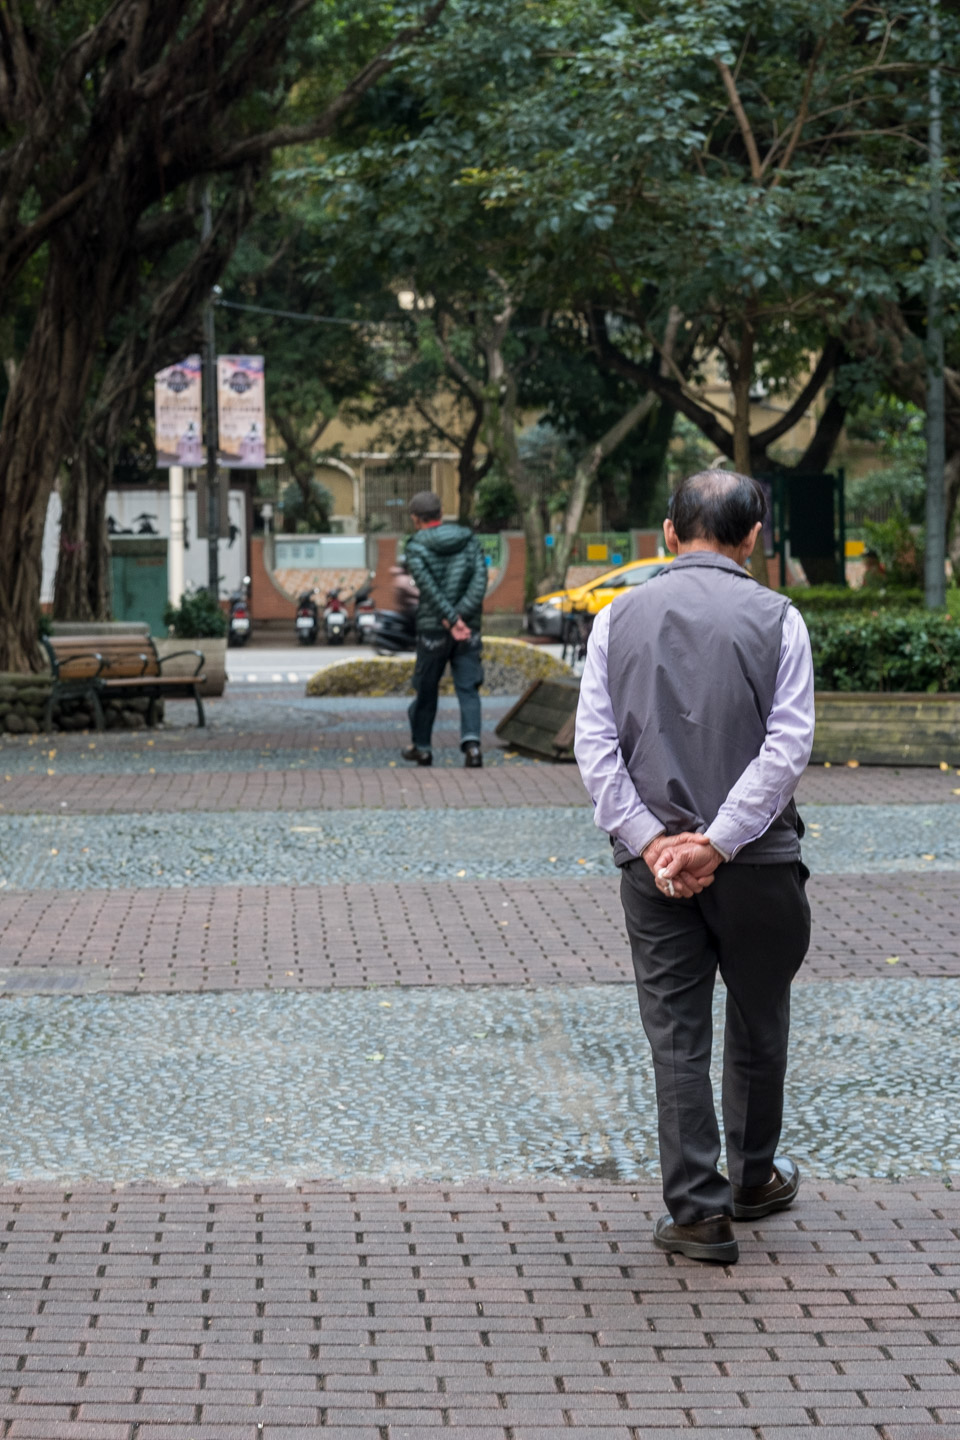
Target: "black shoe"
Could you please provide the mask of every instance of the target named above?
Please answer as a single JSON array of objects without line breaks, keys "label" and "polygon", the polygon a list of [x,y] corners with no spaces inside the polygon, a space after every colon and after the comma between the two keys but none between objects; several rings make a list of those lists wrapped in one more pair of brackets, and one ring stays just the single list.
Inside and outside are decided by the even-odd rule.
[{"label": "black shoe", "polygon": [[473,742],[463,746],[465,768],[482,768],[483,764],[482,752],[479,743]]},{"label": "black shoe", "polygon": [[401,754],[404,761],[414,762],[419,766],[432,766],[432,752],[419,749],[416,745],[412,744],[402,750]]},{"label": "black shoe", "polygon": [[751,1187],[733,1186],[734,1219],[754,1219],[789,1207],[796,1198],[800,1182],[800,1173],[796,1164],[787,1156],[775,1157],[772,1177],[763,1186]]},{"label": "black shoe", "polygon": [[669,1253],[681,1253],[689,1258],[726,1264],[733,1264],[739,1259],[739,1247],[733,1233],[730,1217],[719,1215],[700,1220],[687,1225],[676,1224],[668,1214],[661,1218],[655,1226],[653,1238],[656,1247]]}]

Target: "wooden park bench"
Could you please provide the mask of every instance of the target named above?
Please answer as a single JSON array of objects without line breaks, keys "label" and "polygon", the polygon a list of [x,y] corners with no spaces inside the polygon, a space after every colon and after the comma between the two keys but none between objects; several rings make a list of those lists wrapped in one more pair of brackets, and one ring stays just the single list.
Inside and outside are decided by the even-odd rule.
[{"label": "wooden park bench", "polygon": [[[50,662],[53,683],[44,716],[45,730],[51,730],[54,706],[65,700],[84,699],[90,704],[99,731],[105,728],[103,700],[145,695],[149,701],[147,725],[155,724],[157,703],[166,698],[191,698],[196,703],[199,727],[205,726],[205,716],[199,688],[205,679],[203,672],[204,656],[201,650],[184,650],[161,658],[150,636],[125,634],[111,635],[97,634],[41,637]],[[191,675],[165,675],[163,667],[169,662],[185,655],[196,656],[196,668]]]}]

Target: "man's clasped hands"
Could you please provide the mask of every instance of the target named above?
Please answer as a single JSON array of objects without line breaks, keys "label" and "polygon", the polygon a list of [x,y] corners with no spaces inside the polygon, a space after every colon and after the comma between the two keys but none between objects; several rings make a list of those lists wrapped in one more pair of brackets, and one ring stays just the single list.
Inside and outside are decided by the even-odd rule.
[{"label": "man's clasped hands", "polygon": [[714,873],[724,858],[704,834],[685,832],[674,836],[660,835],[643,849],[642,858],[650,870],[660,891],[673,898],[691,898],[713,883]]}]

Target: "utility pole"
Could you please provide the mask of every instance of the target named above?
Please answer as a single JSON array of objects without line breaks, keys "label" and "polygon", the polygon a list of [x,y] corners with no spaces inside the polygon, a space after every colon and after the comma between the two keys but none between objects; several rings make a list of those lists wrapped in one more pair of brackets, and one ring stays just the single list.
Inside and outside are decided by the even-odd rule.
[{"label": "utility pole", "polygon": [[[219,595],[219,518],[220,514],[218,469],[217,368],[214,305],[214,288],[204,308],[203,386],[205,413],[205,431],[207,458],[207,510],[208,588],[215,601]],[[203,190],[202,240],[205,244],[212,233],[210,186],[208,181]]]},{"label": "utility pole", "polygon": [[937,271],[944,253],[942,176],[943,162],[939,0],[930,0],[930,35],[932,59],[929,81],[929,150],[930,184],[929,212],[930,236],[928,253],[932,271],[929,293],[926,344],[927,384],[926,409],[927,452],[925,522],[926,543],[925,560],[925,605],[931,609],[941,608],[945,602],[945,566],[946,538],[944,483],[945,451],[945,394],[944,371],[945,357],[941,290]]}]

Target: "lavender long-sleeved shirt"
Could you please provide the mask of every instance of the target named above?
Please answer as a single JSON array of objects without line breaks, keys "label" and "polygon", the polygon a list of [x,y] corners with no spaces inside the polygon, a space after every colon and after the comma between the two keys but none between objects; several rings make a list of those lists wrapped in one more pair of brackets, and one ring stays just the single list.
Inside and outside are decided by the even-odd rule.
[{"label": "lavender long-sleeved shirt", "polygon": [[[775,691],[762,749],[735,783],[716,816],[707,824],[706,835],[725,858],[732,858],[743,846],[760,837],[786,807],[808,762],[814,735],[813,666],[808,632],[799,612],[792,605],[785,614]],[[575,753],[581,776],[595,807],[595,823],[637,855],[666,828],[644,803],[632,781],[623,760],[608,683],[607,656],[612,605],[598,614],[589,641],[577,715]]]}]

